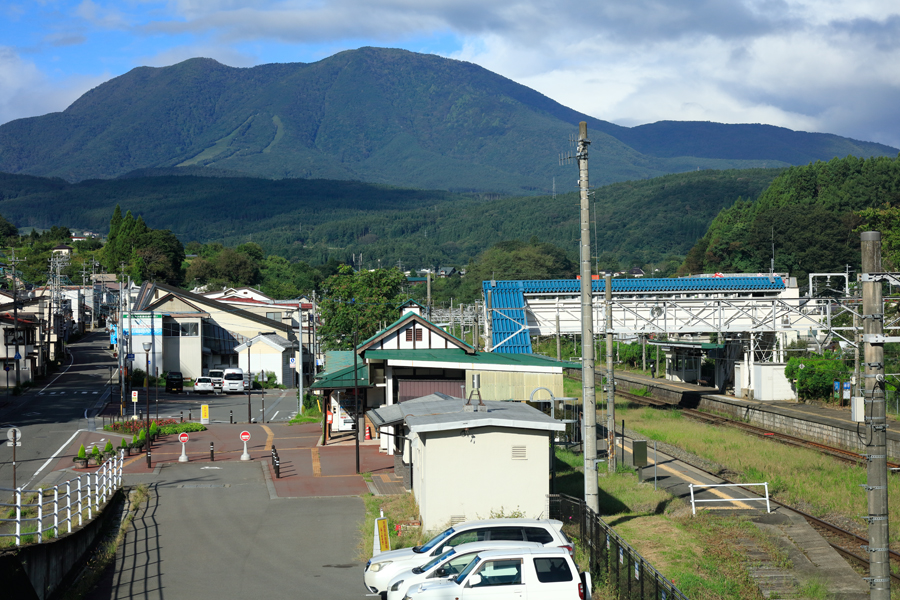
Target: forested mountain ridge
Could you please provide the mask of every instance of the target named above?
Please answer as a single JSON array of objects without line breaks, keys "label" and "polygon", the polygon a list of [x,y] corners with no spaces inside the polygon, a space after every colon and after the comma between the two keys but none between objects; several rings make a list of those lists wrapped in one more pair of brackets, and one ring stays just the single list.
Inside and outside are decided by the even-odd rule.
[{"label": "forested mountain ridge", "polygon": [[691,170],[782,166],[847,155],[894,155],[896,149],[828,134],[808,134],[769,126],[662,122],[629,129],[576,112],[539,93],[471,63],[394,49],[360,48],[311,63],[271,64],[235,69],[201,57],[163,68],[138,67],[89,91],[63,112],[13,121],[0,126],[0,171],[62,178],[69,181],[120,176],[137,169],[204,167],[262,177],[355,180],[417,188],[513,195],[550,193],[556,180],[559,192],[573,190],[576,176],[558,165],[557,155],[582,119],[588,123],[591,140],[591,183],[597,185]]},{"label": "forested mountain ridge", "polygon": [[831,272],[857,268],[860,260],[860,240],[855,230],[864,222],[859,213],[867,209],[900,204],[900,158],[879,157],[866,159],[848,157],[788,169],[775,179],[756,201],[741,201],[724,210],[713,220],[704,236],[690,251],[680,270],[683,274],[719,271],[751,272],[768,271],[774,248],[775,269],[803,278],[810,272]]},{"label": "forested mountain ridge", "polygon": [[[220,242],[231,247],[251,240],[261,245],[266,253],[318,265],[332,259],[349,262],[353,254],[363,254],[368,267],[401,263],[411,267],[463,265],[499,240],[537,240],[554,244],[576,257],[579,237],[580,202],[577,193],[542,196],[506,197],[494,200],[436,191],[402,189],[356,182],[303,179],[268,180],[255,178],[179,176],[165,175],[142,177],[137,174],[113,180],[89,180],[76,183],[24,175],[0,174],[0,213],[19,227],[47,228],[58,223],[71,228],[105,232],[115,206],[141,217],[150,228],[170,230],[183,242]],[[601,268],[627,267],[675,261],[674,269],[720,210],[741,198],[755,199],[781,171],[777,168],[727,171],[697,171],[598,187],[592,194],[597,232],[595,249]]]}]

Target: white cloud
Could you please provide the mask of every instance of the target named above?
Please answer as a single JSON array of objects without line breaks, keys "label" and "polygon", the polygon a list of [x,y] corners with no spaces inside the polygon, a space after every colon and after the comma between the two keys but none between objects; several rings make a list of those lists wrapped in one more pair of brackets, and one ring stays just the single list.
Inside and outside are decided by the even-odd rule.
[{"label": "white cloud", "polygon": [[62,83],[52,82],[32,63],[21,58],[12,48],[0,47],[0,123],[20,118],[34,116],[62,110],[88,89],[108,78],[108,74],[87,80],[81,78],[68,80]]}]

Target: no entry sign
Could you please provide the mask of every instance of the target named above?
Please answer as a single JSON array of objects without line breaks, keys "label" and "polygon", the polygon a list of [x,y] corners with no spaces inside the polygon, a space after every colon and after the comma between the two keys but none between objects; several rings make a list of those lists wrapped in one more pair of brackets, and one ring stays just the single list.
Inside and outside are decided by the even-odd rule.
[{"label": "no entry sign", "polygon": [[250,440],[250,433],[247,431],[242,431],[240,435],[240,439],[245,442]]},{"label": "no entry sign", "polygon": [[188,433],[184,432],[179,435],[179,441],[183,443],[185,443],[189,441],[189,437]]}]

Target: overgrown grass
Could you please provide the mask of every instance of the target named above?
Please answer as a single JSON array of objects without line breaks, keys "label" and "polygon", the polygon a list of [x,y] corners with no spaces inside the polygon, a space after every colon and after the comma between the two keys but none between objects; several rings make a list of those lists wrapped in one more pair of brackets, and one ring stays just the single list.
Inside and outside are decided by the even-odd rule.
[{"label": "overgrown grass", "polygon": [[[780,444],[750,436],[731,429],[714,427],[685,419],[678,411],[661,411],[648,408],[617,407],[617,418],[625,419],[627,428],[637,431],[649,439],[668,443],[721,465],[733,473],[728,477],[738,482],[753,483],[768,482],[770,494],[777,496],[779,500],[795,505],[819,517],[832,520],[836,517],[848,527],[854,526],[865,535],[864,523],[858,516],[868,514],[867,499],[863,486],[866,482],[866,468],[850,465],[814,451]],[[896,502],[888,504],[892,543],[900,540],[900,505]],[[890,497],[900,497],[900,479],[891,477],[888,481]]]},{"label": "overgrown grass", "polygon": [[420,521],[419,510],[413,495],[407,494],[380,496],[366,494],[362,496],[366,508],[365,518],[362,524],[359,538],[358,557],[361,561],[367,561],[372,555],[375,521],[380,515],[382,511],[388,520],[388,529],[391,542],[391,549],[395,549],[420,545],[424,542],[425,533],[420,528],[407,528],[403,535],[399,535],[395,525],[413,521]]},{"label": "overgrown grass", "polygon": [[323,414],[315,409],[307,409],[302,415],[298,414],[293,417],[289,422],[289,424],[309,423],[321,423],[323,420]]}]

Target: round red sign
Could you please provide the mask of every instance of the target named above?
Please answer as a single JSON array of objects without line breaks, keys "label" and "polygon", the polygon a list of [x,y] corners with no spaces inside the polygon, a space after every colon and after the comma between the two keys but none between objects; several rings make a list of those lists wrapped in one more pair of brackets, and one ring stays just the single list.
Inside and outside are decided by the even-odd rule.
[{"label": "round red sign", "polygon": [[185,443],[189,440],[189,436],[188,433],[184,432],[179,435],[179,440],[180,442]]},{"label": "round red sign", "polygon": [[250,433],[247,431],[243,431],[240,435],[240,439],[245,442],[250,440]]}]

